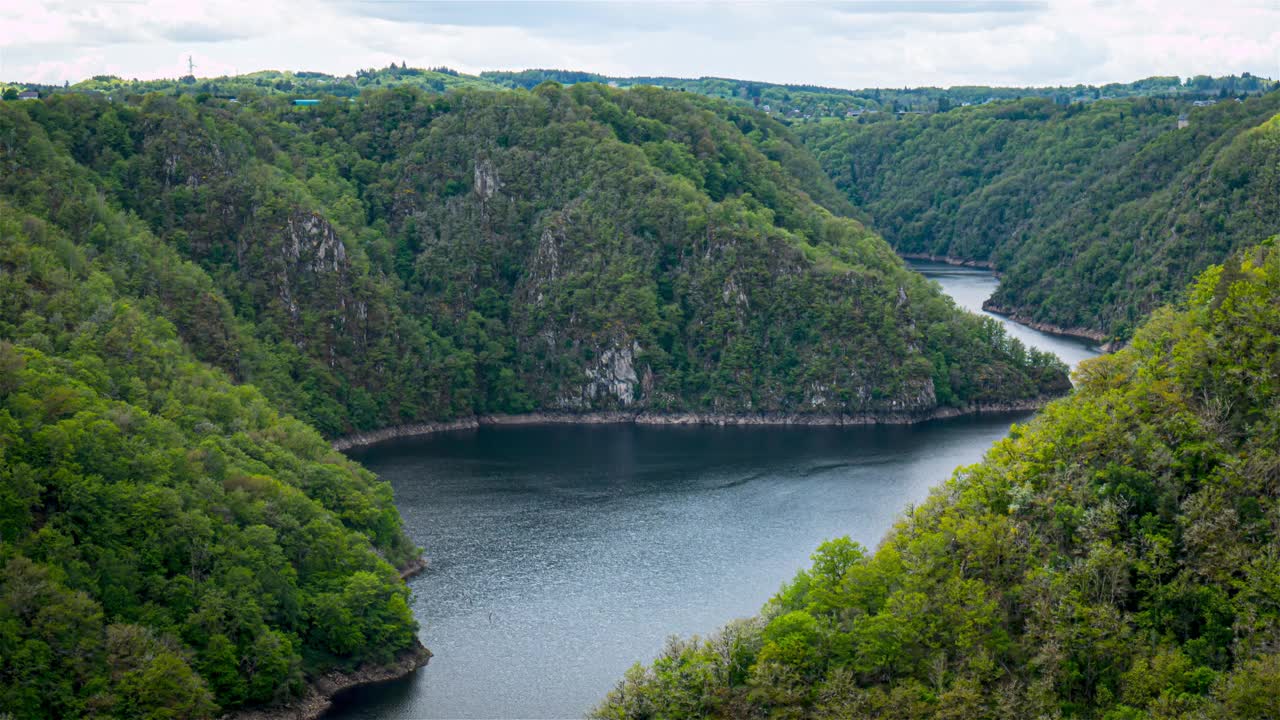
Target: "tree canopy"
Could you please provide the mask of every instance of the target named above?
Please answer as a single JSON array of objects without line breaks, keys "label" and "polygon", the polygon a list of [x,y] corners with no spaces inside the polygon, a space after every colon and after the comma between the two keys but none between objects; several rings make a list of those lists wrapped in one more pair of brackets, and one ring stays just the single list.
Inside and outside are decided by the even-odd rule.
[{"label": "tree canopy", "polygon": [[[1196,106],[1183,100],[1143,98],[1062,106],[1040,99],[956,109],[948,113],[900,120],[832,122],[803,126],[801,134],[836,183],[899,252],[990,262],[1001,272],[1001,284],[990,307],[1065,329],[1085,329],[1124,341],[1156,307],[1171,301],[1203,268],[1280,231],[1280,207],[1272,200],[1280,190],[1280,92]],[[1179,128],[1179,115],[1186,115],[1187,128]]]}]

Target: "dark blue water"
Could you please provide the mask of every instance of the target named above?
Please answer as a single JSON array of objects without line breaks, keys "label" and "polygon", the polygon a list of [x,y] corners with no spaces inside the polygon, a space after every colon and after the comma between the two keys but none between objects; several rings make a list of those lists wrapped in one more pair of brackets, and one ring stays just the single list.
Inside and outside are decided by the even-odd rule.
[{"label": "dark blue water", "polygon": [[[752,614],[802,567],[820,542],[843,534],[872,547],[908,505],[921,501],[958,466],[975,462],[1023,414],[938,421],[907,427],[821,428],[713,428],[616,426],[493,428],[434,436],[353,453],[354,457],[392,483],[409,533],[425,549],[431,568],[409,581],[423,641],[435,654],[429,666],[406,680],[354,691],[342,697],[331,718],[579,718],[601,699],[632,663],[651,660],[670,634],[709,633],[733,618]],[[996,281],[984,271],[938,266],[926,269],[964,306],[982,303]],[[1087,345],[1024,330],[1035,345],[1064,354],[1072,364],[1091,353]]]},{"label": "dark blue water", "polygon": [[408,681],[363,691],[346,698],[339,718],[530,718],[582,716],[634,662],[653,658],[669,634],[708,633],[730,619],[752,614],[802,566],[820,541],[845,534],[872,546],[908,504],[919,501],[957,465],[972,462],[1018,418],[1007,416],[928,423],[914,427],[826,428],[672,428],[623,425],[486,428],[376,448],[355,457],[393,484],[409,533],[427,552],[432,567],[410,582],[424,642],[436,654],[429,666]]}]

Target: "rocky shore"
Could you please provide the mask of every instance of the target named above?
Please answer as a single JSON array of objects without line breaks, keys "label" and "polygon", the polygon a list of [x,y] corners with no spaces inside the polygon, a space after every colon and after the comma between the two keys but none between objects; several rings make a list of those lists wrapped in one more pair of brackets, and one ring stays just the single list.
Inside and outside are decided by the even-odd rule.
[{"label": "rocky shore", "polygon": [[1038,410],[1055,398],[1042,397],[1002,403],[980,403],[961,408],[943,407],[919,413],[845,414],[768,413],[746,414],[693,413],[673,413],[646,411],[619,411],[579,413],[552,411],[510,415],[493,415],[475,416],[455,421],[402,425],[348,436],[334,440],[332,444],[335,449],[342,451],[369,446],[394,439],[412,438],[452,430],[473,429],[483,426],[504,426],[570,424],[700,425],[705,426],[860,426],[880,424],[902,425],[969,415]]},{"label": "rocky shore", "polygon": [[950,265],[968,267],[987,269],[993,269],[992,264],[988,261],[955,258],[948,256],[933,255],[926,253],[899,253],[899,257],[908,260],[918,260],[942,263]]},{"label": "rocky shore", "polygon": [[406,580],[424,571],[428,566],[428,562],[424,557],[419,556],[400,569],[400,576],[402,580]]},{"label": "rocky shore", "polygon": [[333,441],[332,446],[340,451],[367,446],[398,438],[413,437],[454,430],[471,429],[478,427],[478,418],[472,417],[464,419],[452,421],[420,423],[397,426],[348,435]]},{"label": "rocky shore", "polygon": [[402,653],[390,663],[383,665],[364,665],[352,671],[332,671],[312,680],[304,696],[295,702],[283,706],[251,709],[225,714],[221,720],[315,720],[323,715],[330,707],[335,696],[343,691],[360,686],[381,683],[408,676],[428,663],[432,653],[419,643]]}]

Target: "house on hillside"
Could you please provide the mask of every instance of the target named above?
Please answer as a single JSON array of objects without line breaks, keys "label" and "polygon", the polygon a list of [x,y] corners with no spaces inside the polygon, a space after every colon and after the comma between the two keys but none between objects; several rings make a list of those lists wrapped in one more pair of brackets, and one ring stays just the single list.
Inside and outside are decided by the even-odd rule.
[{"label": "house on hillside", "polygon": [[38,100],[40,97],[38,92],[33,90],[27,90],[22,92],[18,96],[18,100]]},{"label": "house on hillside", "polygon": [[1189,117],[1187,113],[1181,113],[1177,119],[1177,129],[1183,129],[1189,127]]},{"label": "house on hillside", "polygon": [[304,107],[309,106],[314,106],[319,104],[321,100],[315,99],[294,99],[294,106],[300,106]]}]

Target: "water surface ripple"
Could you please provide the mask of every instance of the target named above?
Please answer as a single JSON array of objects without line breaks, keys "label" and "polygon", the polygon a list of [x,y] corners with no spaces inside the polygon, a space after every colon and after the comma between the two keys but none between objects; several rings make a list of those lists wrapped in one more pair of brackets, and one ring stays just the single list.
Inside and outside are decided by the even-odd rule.
[{"label": "water surface ripple", "polygon": [[[957,466],[974,462],[1024,414],[932,421],[912,427],[751,427],[551,426],[461,431],[380,446],[351,454],[392,484],[410,536],[426,550],[431,566],[409,582],[424,643],[436,654],[429,666],[408,679],[345,693],[330,718],[579,718],[600,700],[633,662],[651,660],[670,634],[708,633],[733,618],[754,614],[823,540],[845,534],[873,546],[908,505],[919,502]],[[963,308],[978,310],[997,282],[987,271],[913,262],[915,268],[938,280]],[[1014,326],[1011,331],[1031,344],[1057,353],[1072,365],[1095,353],[1087,344]]]}]

